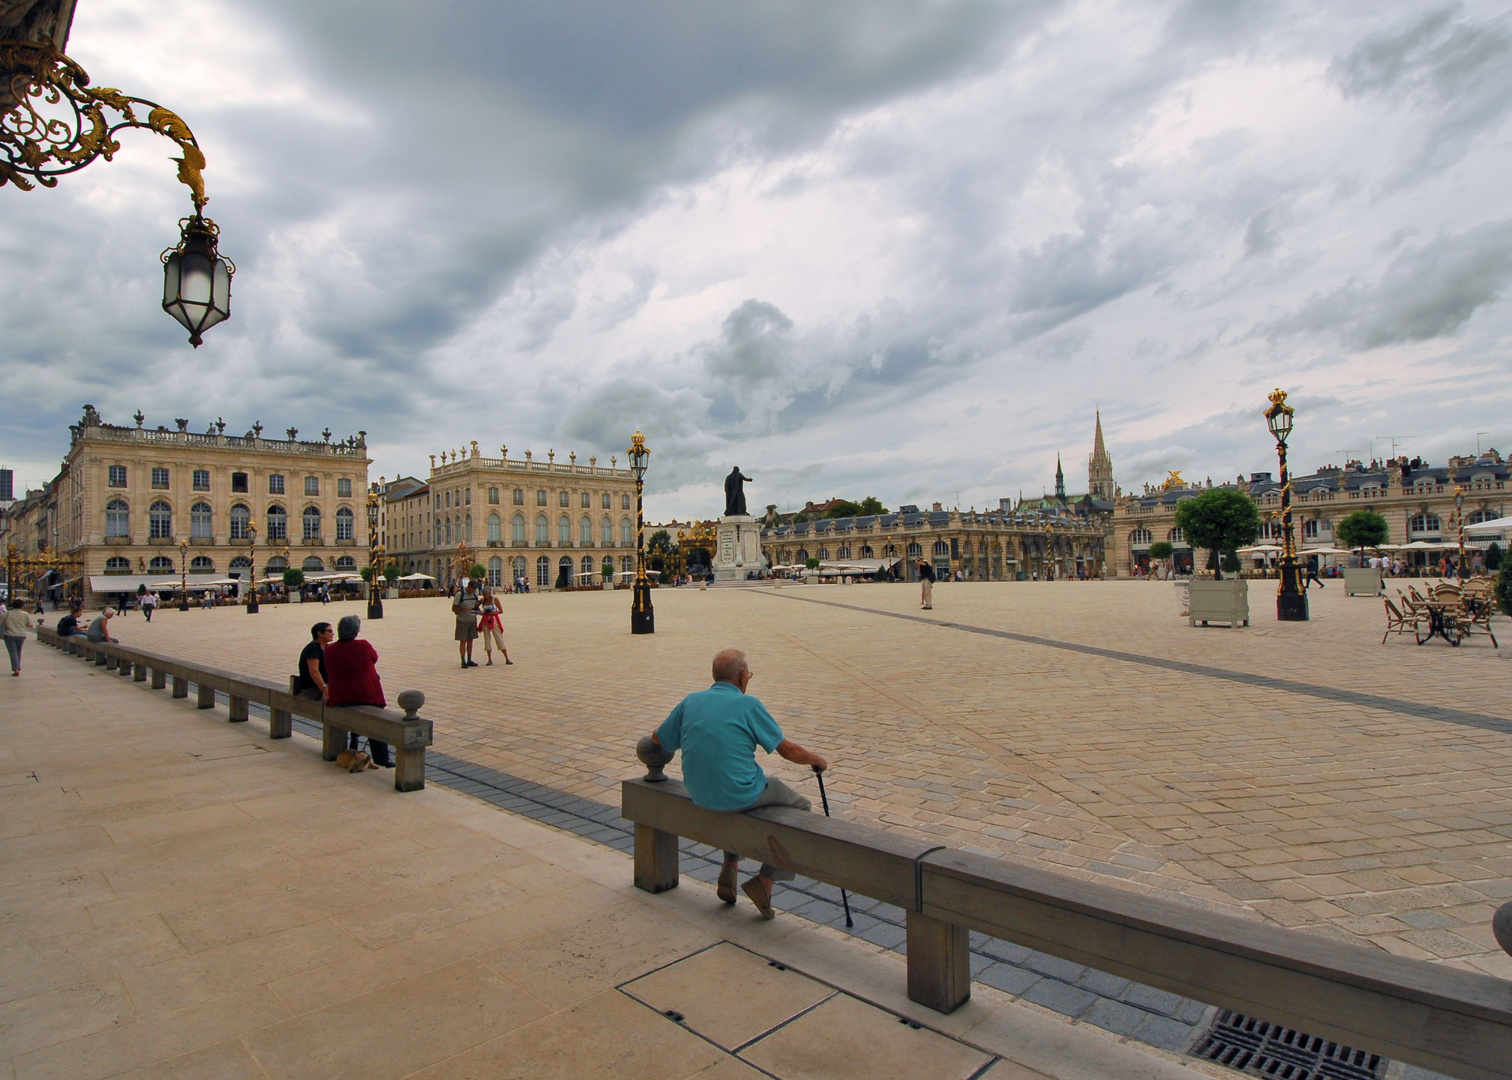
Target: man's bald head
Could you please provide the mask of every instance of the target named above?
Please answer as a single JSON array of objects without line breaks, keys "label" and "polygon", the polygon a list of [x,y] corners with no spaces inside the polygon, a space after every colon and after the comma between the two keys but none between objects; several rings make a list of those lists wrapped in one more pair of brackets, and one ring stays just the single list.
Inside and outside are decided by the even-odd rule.
[{"label": "man's bald head", "polygon": [[713,678],[716,682],[738,683],[740,674],[749,670],[746,656],[742,651],[735,649],[725,649],[715,655],[712,666]]}]

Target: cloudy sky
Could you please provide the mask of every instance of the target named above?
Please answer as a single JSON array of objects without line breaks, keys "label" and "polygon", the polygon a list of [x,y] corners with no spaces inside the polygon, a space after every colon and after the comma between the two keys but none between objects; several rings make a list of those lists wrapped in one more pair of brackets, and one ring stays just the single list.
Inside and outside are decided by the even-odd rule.
[{"label": "cloudy sky", "polygon": [[1165,475],[1231,477],[1275,460],[1260,412],[1273,385],[1288,387],[1300,412],[1293,443],[1302,468],[1399,448],[1436,462],[1480,444],[1512,452],[1512,186],[1512,21],[1506,4],[1344,0],[1298,3],[889,0],[520,3],[480,0],[81,0],[68,50],[96,80],[175,107],[197,132],[223,251],[237,261],[232,318],[195,351],[162,310],[159,260],[189,203],[157,136],[128,132],[123,153],[45,191],[0,190],[0,461],[33,484],[54,472],[83,401],[121,424],[140,406],[151,426],[187,416],[196,430],[221,415],[232,429],[368,431],[375,475],[424,474],[428,455],[475,439],[491,452],[620,455],[638,427],[652,446],[651,517],[717,514],[720,477],[739,463],[754,506],[838,495],[979,506],[1051,484],[1057,451],[1080,491],[1097,407],[1125,490]]}]

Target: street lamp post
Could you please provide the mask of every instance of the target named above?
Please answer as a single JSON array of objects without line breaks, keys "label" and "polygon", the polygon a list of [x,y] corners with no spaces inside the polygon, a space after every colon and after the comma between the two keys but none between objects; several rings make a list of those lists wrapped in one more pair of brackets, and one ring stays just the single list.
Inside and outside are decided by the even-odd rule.
[{"label": "street lamp post", "polygon": [[179,610],[186,613],[189,609],[187,594],[187,574],[188,558],[187,553],[189,542],[187,538],[182,538],[180,542],[181,554],[181,596]]},{"label": "street lamp post", "polygon": [[1276,439],[1279,461],[1282,504],[1281,515],[1283,538],[1283,552],[1280,569],[1280,583],[1277,600],[1277,617],[1279,621],[1307,621],[1309,617],[1308,603],[1297,558],[1294,529],[1291,512],[1291,486],[1287,462],[1287,440],[1293,426],[1294,408],[1285,404],[1287,393],[1276,388],[1269,397],[1271,404],[1265,415],[1270,432]]},{"label": "street lamp post", "polygon": [[249,577],[247,614],[256,614],[259,610],[257,598],[257,575],[255,561],[255,544],[257,536],[257,530],[255,522],[249,522],[247,528],[247,534],[249,541]]},{"label": "street lamp post", "polygon": [[1461,581],[1468,579],[1468,570],[1466,558],[1464,509],[1465,493],[1462,485],[1456,485],[1454,499],[1456,520],[1458,527],[1458,576]]},{"label": "street lamp post", "polygon": [[654,611],[650,594],[650,582],[646,572],[644,544],[643,481],[650,453],[642,434],[637,430],[627,453],[636,481],[637,544],[636,561],[636,576],[633,588],[631,634],[654,634]]},{"label": "street lamp post", "polygon": [[383,550],[378,543],[378,528],[379,502],[377,485],[373,483],[368,490],[366,506],[370,534],[369,539],[369,597],[367,614],[368,620],[383,619],[383,607],[380,586],[380,576],[383,558]]}]

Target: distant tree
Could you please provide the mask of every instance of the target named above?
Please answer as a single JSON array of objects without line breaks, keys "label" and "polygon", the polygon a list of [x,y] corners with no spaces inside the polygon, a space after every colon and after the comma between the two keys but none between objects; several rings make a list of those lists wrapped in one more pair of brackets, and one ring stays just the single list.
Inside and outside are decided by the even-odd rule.
[{"label": "distant tree", "polygon": [[396,564],[390,563],[383,569],[383,577],[390,583],[396,582],[401,575],[400,567]]},{"label": "distant tree", "polygon": [[837,499],[825,513],[825,517],[833,519],[859,516],[863,514],[862,505],[851,500]]},{"label": "distant tree", "polygon": [[805,560],[805,566],[810,570],[817,570],[820,565],[820,560],[816,557],[811,556]]},{"label": "distant tree", "polygon": [[1389,535],[1389,527],[1386,518],[1373,510],[1363,509],[1351,513],[1341,520],[1335,528],[1335,537],[1349,547],[1357,549],[1363,564],[1365,549],[1378,546],[1386,541]]},{"label": "distant tree", "polygon": [[649,553],[669,555],[676,553],[677,549],[667,529],[657,529],[648,539],[646,548]]},{"label": "distant tree", "polygon": [[811,520],[808,515],[800,511],[794,514],[791,520],[791,524],[805,523]]},{"label": "distant tree", "polygon": [[1178,504],[1174,521],[1194,548],[1205,548],[1210,550],[1209,568],[1215,570],[1215,579],[1222,579],[1221,554],[1234,552],[1237,548],[1253,543],[1259,534],[1261,523],[1256,505],[1248,495],[1232,489],[1210,488],[1196,497],[1184,500]]},{"label": "distant tree", "polygon": [[1512,615],[1512,560],[1503,560],[1503,564],[1498,575],[1495,586],[1495,595],[1499,606],[1503,613]]},{"label": "distant tree", "polygon": [[868,496],[860,503],[860,514],[868,516],[882,515],[889,513],[888,508],[883,505],[875,496]]},{"label": "distant tree", "polygon": [[283,571],[282,578],[283,584],[289,588],[296,588],[302,585],[304,580],[304,570],[297,568],[288,568]]},{"label": "distant tree", "polygon": [[1503,554],[1502,550],[1497,542],[1493,541],[1487,549],[1484,555],[1485,564],[1488,570],[1497,570],[1501,568],[1503,558]]},{"label": "distant tree", "polygon": [[1150,558],[1157,564],[1165,564],[1174,557],[1174,545],[1167,541],[1162,540],[1153,542],[1149,548]]}]

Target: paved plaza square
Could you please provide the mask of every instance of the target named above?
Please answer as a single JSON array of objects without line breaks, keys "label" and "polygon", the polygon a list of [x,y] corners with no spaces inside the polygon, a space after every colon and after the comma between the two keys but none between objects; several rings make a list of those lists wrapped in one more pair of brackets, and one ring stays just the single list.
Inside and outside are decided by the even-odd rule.
[{"label": "paved plaza square", "polygon": [[[617,803],[616,784],[636,768],[631,748],[687,692],[707,685],[710,656],[725,645],[747,650],[757,693],[793,739],[830,757],[829,794],[835,812],[856,821],[935,833],[946,843],[1126,884],[1313,933],[1507,977],[1512,963],[1491,938],[1491,913],[1512,891],[1512,710],[1505,705],[1506,655],[1481,637],[1457,649],[1399,638],[1380,644],[1381,601],[1314,589],[1312,622],[1275,623],[1269,583],[1251,583],[1251,628],[1188,628],[1169,583],[942,583],[932,612],[919,612],[916,587],[875,585],[656,591],[657,634],[630,636],[627,592],[504,596],[511,665],[460,670],[445,598],[388,601],[385,620],[365,623],[390,700],[406,687],[424,690],[439,752],[598,802]],[[123,642],[270,678],[289,674],[311,623],[365,610],[357,603],[160,613],[150,625],[134,612],[113,624]],[[773,756],[769,770],[815,795],[812,777]]]}]

